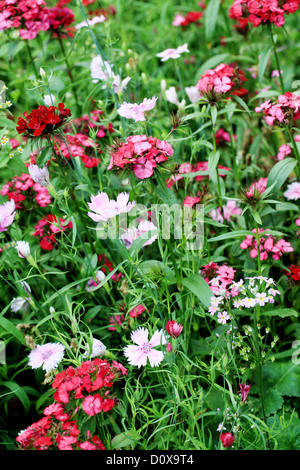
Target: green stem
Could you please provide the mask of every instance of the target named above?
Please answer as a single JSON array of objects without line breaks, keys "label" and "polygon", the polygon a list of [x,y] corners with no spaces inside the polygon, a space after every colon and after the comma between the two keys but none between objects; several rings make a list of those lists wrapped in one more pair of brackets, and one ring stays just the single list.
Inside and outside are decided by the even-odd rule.
[{"label": "green stem", "polygon": [[26,45],[31,62],[34,72],[36,79],[38,79],[39,75],[36,67],[32,53],[31,48],[29,44],[29,40],[25,40]]},{"label": "green stem", "polygon": [[79,117],[81,115],[81,111],[80,108],[77,94],[75,86],[74,78],[72,73],[71,68],[68,61],[63,42],[62,38],[60,33],[58,33],[57,37],[63,54],[67,69],[67,72],[70,79],[73,85],[73,92],[75,100],[77,112]]},{"label": "green stem", "polygon": [[[222,214],[223,212],[223,204],[221,196],[221,189],[219,172],[218,168],[218,164],[217,163],[216,168],[217,182],[218,190],[219,204]],[[216,142],[214,125],[212,119],[212,128],[213,140],[214,152],[216,153],[217,151]]]},{"label": "green stem", "polygon": [[284,94],[285,93],[284,88],[284,86],[281,72],[279,59],[275,43],[272,31],[272,27],[270,23],[269,22],[268,27],[269,35],[271,40],[272,46],[274,53],[277,66],[278,74],[279,72],[279,77],[281,88],[282,94]]}]

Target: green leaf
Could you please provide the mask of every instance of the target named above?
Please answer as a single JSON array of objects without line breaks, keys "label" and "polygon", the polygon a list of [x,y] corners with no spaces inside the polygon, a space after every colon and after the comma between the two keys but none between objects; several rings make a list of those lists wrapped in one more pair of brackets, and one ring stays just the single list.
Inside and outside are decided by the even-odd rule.
[{"label": "green leaf", "polygon": [[252,235],[253,237],[253,232],[252,232],[248,230],[236,230],[238,231],[227,232],[216,237],[214,237],[208,240],[208,242],[220,241],[223,240],[240,237],[245,237],[248,235]]},{"label": "green leaf", "polygon": [[205,12],[205,33],[206,39],[207,41],[211,40],[214,34],[217,22],[220,4],[220,0],[210,0]]},{"label": "green leaf", "polygon": [[229,53],[221,53],[223,54],[214,55],[202,64],[198,71],[196,75],[200,78],[200,77],[207,69],[211,69],[215,67],[226,60],[229,56]]},{"label": "green leaf", "polygon": [[293,316],[297,317],[298,316],[298,312],[292,309],[288,308],[281,308],[279,309],[275,309],[262,312],[262,315],[265,316],[278,316],[282,318]]},{"label": "green leaf", "polygon": [[182,284],[188,289],[195,295],[196,295],[203,305],[207,308],[211,305],[211,297],[215,297],[213,292],[205,280],[200,276],[196,274],[195,274],[187,278],[183,279]]},{"label": "green leaf", "polygon": [[38,157],[37,163],[39,167],[40,168],[44,167],[49,160],[51,159],[53,152],[52,148],[48,147],[45,147],[40,153]]},{"label": "green leaf", "polygon": [[129,446],[135,443],[141,439],[141,438],[140,434],[136,431],[132,430],[119,434],[114,437],[111,442],[112,450],[117,449],[124,447]]},{"label": "green leaf", "polygon": [[30,400],[28,396],[24,390],[15,382],[10,381],[6,381],[1,383],[1,385],[6,387],[12,391],[14,395],[16,395],[22,404],[26,413],[28,413],[28,412],[30,408]]},{"label": "green leaf", "polygon": [[17,329],[13,323],[4,317],[2,316],[0,316],[0,326],[6,331],[16,338],[21,344],[25,344],[25,340],[23,334]]},{"label": "green leaf", "polygon": [[260,56],[259,63],[259,82],[261,82],[262,78],[263,78],[266,67],[268,63],[269,58],[272,51],[272,47],[271,46],[270,48],[268,44],[263,50]]},{"label": "green leaf", "polygon": [[266,416],[271,416],[269,415],[274,414],[279,410],[280,410],[282,406],[284,401],[281,395],[278,391],[272,389],[267,391],[269,392],[265,394],[264,399],[264,403]]},{"label": "green leaf", "polygon": [[209,176],[212,180],[216,175],[216,170],[219,160],[220,156],[220,152],[218,151],[214,152],[214,151],[210,153],[208,161],[208,166]]},{"label": "green leaf", "polygon": [[272,194],[276,194],[295,167],[297,163],[296,159],[290,158],[286,158],[278,162],[275,165],[271,170],[269,174],[267,184],[267,188],[273,185]]},{"label": "green leaf", "polygon": [[265,365],[262,369],[264,388],[270,388],[276,391],[283,396],[294,397],[300,397],[300,364],[296,361],[284,361],[280,362],[276,362]]}]

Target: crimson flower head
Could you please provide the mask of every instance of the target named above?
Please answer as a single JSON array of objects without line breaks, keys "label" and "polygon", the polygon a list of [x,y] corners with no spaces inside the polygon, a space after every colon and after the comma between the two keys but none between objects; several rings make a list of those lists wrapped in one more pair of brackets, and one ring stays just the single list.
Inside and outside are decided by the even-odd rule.
[{"label": "crimson flower head", "polygon": [[226,433],[222,434],[221,432],[220,437],[223,447],[227,448],[231,446],[233,443],[235,439],[235,435],[229,432]]},{"label": "crimson flower head", "polygon": [[174,320],[171,320],[167,322],[166,326],[166,330],[171,337],[176,338],[179,336],[183,329],[183,325],[182,325],[178,323]]},{"label": "crimson flower head", "polygon": [[71,110],[64,107],[66,106],[62,103],[58,103],[58,107],[52,106],[40,106],[36,109],[31,111],[29,114],[25,111],[23,114],[24,118],[20,117],[18,118],[17,127],[16,129],[18,133],[30,138],[43,137],[53,134],[66,122],[67,118],[71,116]]},{"label": "crimson flower head", "polygon": [[248,396],[250,389],[251,385],[246,385],[245,383],[241,383],[240,385],[239,383],[240,391],[237,393],[241,393],[241,400],[244,404]]}]

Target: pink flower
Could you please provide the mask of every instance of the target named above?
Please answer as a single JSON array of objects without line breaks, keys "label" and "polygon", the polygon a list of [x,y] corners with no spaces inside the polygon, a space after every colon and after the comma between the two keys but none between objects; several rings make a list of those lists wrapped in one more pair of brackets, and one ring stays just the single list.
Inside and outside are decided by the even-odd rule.
[{"label": "pink flower", "polygon": [[183,329],[183,325],[182,325],[178,323],[174,320],[171,320],[167,322],[166,326],[166,330],[171,337],[176,338],[180,335]]},{"label": "pink flower", "polygon": [[124,192],[119,194],[116,201],[114,200],[110,200],[107,194],[103,192],[99,192],[96,196],[91,195],[91,202],[87,204],[92,212],[88,212],[89,217],[96,222],[103,221],[107,221],[111,218],[122,213],[127,213],[136,205],[135,201],[129,203],[129,193]]},{"label": "pink flower", "polygon": [[149,360],[151,367],[158,366],[162,361],[165,355],[160,351],[153,348],[167,343],[162,330],[156,330],[149,342],[148,337],[149,334],[148,329],[142,327],[131,333],[131,339],[136,345],[129,345],[124,348],[124,354],[127,358],[130,364],[139,367],[147,365],[147,359]]},{"label": "pink flower", "polygon": [[239,383],[240,391],[239,390],[238,394],[241,393],[241,401],[244,403],[246,400],[248,396],[250,389],[251,385],[246,385],[245,383],[241,383],[240,385]]},{"label": "pink flower", "polygon": [[187,47],[187,43],[183,44],[185,45],[180,46],[175,49],[172,49],[172,48],[164,50],[164,51],[157,54],[155,55],[160,58],[163,63],[169,59],[176,59],[180,57],[182,53],[188,53],[190,52]]},{"label": "pink flower", "polygon": [[37,183],[42,186],[47,188],[49,186],[50,182],[49,177],[49,173],[47,165],[46,164],[43,168],[39,168],[38,165],[30,164],[28,168],[31,177],[34,182]]},{"label": "pink flower", "polygon": [[233,443],[235,439],[235,437],[232,433],[228,432],[224,434],[222,433],[221,432],[220,437],[223,447],[225,447],[226,448],[231,446]]},{"label": "pink flower", "polygon": [[120,116],[129,119],[134,119],[135,122],[141,121],[145,121],[146,119],[144,115],[144,112],[152,110],[155,107],[156,103],[157,97],[154,96],[150,99],[144,98],[143,102],[139,104],[135,103],[131,103],[123,102],[123,103],[117,111]]},{"label": "pink flower", "polygon": [[12,198],[11,200],[1,205],[0,206],[0,232],[6,231],[8,226],[10,226],[13,222],[15,215],[15,202]]},{"label": "pink flower", "polygon": [[289,145],[283,144],[279,149],[277,156],[278,160],[283,160],[285,156],[289,155],[292,151],[291,147]]},{"label": "pink flower", "polygon": [[135,318],[142,314],[146,309],[142,304],[139,304],[139,305],[135,307],[128,313],[130,317]]},{"label": "pink flower", "polygon": [[[153,222],[145,220],[141,220],[138,227],[133,227],[129,228],[121,235],[121,239],[122,239],[127,249],[129,249],[133,242],[140,237],[146,238],[150,235],[146,232],[150,232],[158,229],[156,225]],[[145,246],[152,244],[157,238],[159,234],[155,234],[148,240],[142,245]]]},{"label": "pink flower", "polygon": [[90,416],[94,416],[96,414],[100,413],[102,410],[102,401],[103,401],[100,395],[98,394],[94,394],[96,395],[87,396],[85,397],[83,402],[82,404],[82,408],[85,413]]},{"label": "pink flower", "polygon": [[283,194],[288,200],[298,200],[300,197],[300,183],[298,182],[294,182],[290,184],[287,189]]},{"label": "pink flower", "polygon": [[64,355],[65,347],[60,343],[47,343],[43,345],[38,345],[29,355],[29,365],[34,369],[41,367],[47,372],[51,370],[56,368],[61,361]]}]

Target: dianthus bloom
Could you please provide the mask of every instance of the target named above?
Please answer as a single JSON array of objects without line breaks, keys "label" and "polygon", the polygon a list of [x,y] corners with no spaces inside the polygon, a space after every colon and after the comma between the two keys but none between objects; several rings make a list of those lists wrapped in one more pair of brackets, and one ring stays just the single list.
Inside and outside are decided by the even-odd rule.
[{"label": "dianthus bloom", "polygon": [[143,313],[146,309],[142,304],[139,304],[139,305],[135,307],[131,310],[129,311],[128,315],[133,318],[136,318]]},{"label": "dianthus bloom", "polygon": [[117,111],[120,116],[128,119],[132,119],[136,122],[141,121],[145,121],[146,119],[144,113],[153,109],[156,105],[157,97],[154,96],[150,99],[144,98],[141,104],[123,102]]},{"label": "dianthus bloom", "polygon": [[0,206],[0,232],[7,231],[7,227],[11,225],[13,222],[15,215],[15,204],[14,200],[11,200],[1,205]]},{"label": "dianthus bloom", "polygon": [[155,55],[160,58],[163,63],[169,59],[176,59],[180,57],[182,53],[188,53],[190,52],[187,47],[187,43],[183,44],[185,45],[180,46],[175,49],[172,49],[172,48],[164,50],[164,51],[157,54]]},{"label": "dianthus bloom", "polygon": [[183,329],[183,325],[182,325],[178,323],[174,320],[169,320],[166,325],[166,330],[169,335],[174,338],[177,338],[181,333]]},{"label": "dianthus bloom", "polygon": [[[33,209],[33,199],[41,207],[45,207],[51,203],[51,197],[47,188],[38,183],[35,183],[31,176],[25,173],[20,176],[15,177],[10,181],[5,184],[1,190],[1,196],[7,195],[9,199],[15,201],[15,208],[18,210],[26,209],[31,210]],[[26,201],[29,201],[27,206]]]},{"label": "dianthus bloom", "polygon": [[287,277],[288,276],[293,284],[297,284],[297,286],[300,282],[300,265],[293,265],[289,266],[289,271],[287,270],[283,270],[283,271]]},{"label": "dianthus bloom", "polygon": [[239,383],[240,391],[239,390],[238,395],[240,392],[241,396],[241,400],[244,404],[248,396],[251,386],[252,385],[246,385],[245,383],[241,383],[240,385]]},{"label": "dianthus bloom", "polygon": [[49,173],[47,165],[42,168],[39,168],[38,165],[31,164],[28,166],[28,170],[33,181],[44,187],[48,187],[50,183],[50,180]]},{"label": "dianthus bloom", "polygon": [[136,202],[129,202],[129,193],[121,193],[118,195],[116,200],[110,200],[107,194],[103,192],[99,192],[96,196],[91,195],[91,201],[88,205],[90,210],[87,215],[96,222],[103,221],[107,221],[115,216],[123,213],[127,213],[135,206]]},{"label": "dianthus bloom", "polygon": [[263,112],[265,116],[265,121],[268,125],[272,126],[276,126],[283,127],[287,125],[293,125],[293,121],[300,119],[300,96],[295,93],[287,92],[283,95],[278,96],[277,102],[271,102],[270,99],[263,103],[259,106],[254,109],[258,113]]},{"label": "dianthus bloom", "polygon": [[76,133],[75,135],[66,134],[66,141],[61,141],[60,139],[56,139],[55,147],[55,151],[57,156],[61,155],[68,160],[72,157],[72,158],[79,157],[83,163],[86,168],[91,168],[99,166],[101,158],[97,155],[103,153],[99,148],[99,144],[94,142],[92,139],[85,135],[80,133]]},{"label": "dianthus bloom", "polygon": [[132,227],[128,228],[121,234],[121,238],[123,241],[127,249],[129,249],[135,240],[141,237],[146,240],[143,246],[146,246],[151,244],[157,239],[158,235],[157,233],[152,236],[147,240],[149,233],[147,232],[157,231],[158,229],[156,225],[152,222],[147,220],[142,219],[139,223],[137,227]]},{"label": "dianthus bloom", "polygon": [[34,369],[41,367],[47,372],[57,367],[57,366],[61,361],[63,359],[65,348],[61,343],[47,343],[41,346],[38,345],[29,355],[29,365]]},{"label": "dianthus bloom", "polygon": [[229,15],[231,19],[244,20],[252,23],[255,28],[262,24],[272,23],[279,27],[283,26],[285,22],[284,14],[294,13],[299,7],[300,0],[294,0],[290,1],[284,0],[235,0],[229,11]]},{"label": "dianthus bloom", "polygon": [[34,39],[40,31],[47,31],[50,27],[50,22],[48,16],[47,10],[45,7],[47,3],[43,0],[2,0],[0,3],[0,30],[14,28],[19,28],[19,32],[22,39]]},{"label": "dianthus bloom", "polygon": [[25,119],[19,116],[16,129],[18,133],[30,138],[43,137],[53,134],[66,123],[67,118],[71,116],[71,110],[64,107],[66,106],[62,103],[58,103],[58,107],[52,106],[39,106],[36,110],[32,110],[29,114],[25,111],[23,115]]},{"label": "dianthus bloom", "polygon": [[40,243],[41,248],[49,251],[56,247],[58,242],[58,236],[73,226],[72,222],[70,220],[69,222],[62,218],[57,219],[56,215],[50,214],[41,219],[35,227],[35,231],[33,235],[36,237],[38,236],[41,238]]},{"label": "dianthus bloom", "polygon": [[234,216],[241,215],[242,213],[242,209],[238,207],[236,201],[227,201],[226,205],[224,205],[222,209],[219,206],[217,209],[213,209],[210,213],[210,216],[215,220],[221,223],[223,223],[225,218],[226,222],[230,222],[231,217]]},{"label": "dianthus bloom", "polygon": [[149,334],[148,329],[142,327],[132,332],[131,339],[136,345],[129,345],[124,348],[124,354],[127,358],[130,364],[139,367],[147,365],[147,359],[149,360],[151,367],[159,365],[162,361],[164,357],[163,352],[155,349],[154,348],[161,345],[166,344],[166,340],[163,334],[163,330],[156,330],[150,340],[147,339]]},{"label": "dianthus bloom", "polygon": [[221,99],[229,97],[231,95],[235,95],[242,96],[249,91],[241,87],[242,83],[246,81],[244,73],[239,67],[234,64],[228,65],[222,63],[214,69],[208,69],[201,77],[197,84],[197,87],[202,96],[211,103],[215,103]]},{"label": "dianthus bloom", "polygon": [[[259,242],[259,247],[255,236],[247,235],[240,245],[241,249],[250,249],[250,258],[256,258],[260,254],[260,260],[266,260],[270,254],[274,260],[279,260],[281,256],[285,253],[293,252],[294,251],[290,243],[282,239],[277,241],[272,235],[267,232],[268,229],[258,229],[259,235],[263,233],[263,236],[261,236]],[[256,228],[251,231],[256,235]]]},{"label": "dianthus bloom", "polygon": [[289,184],[286,191],[282,194],[289,200],[298,200],[300,197],[300,183],[298,182],[294,182],[290,184]]},{"label": "dianthus bloom", "polygon": [[222,432],[220,435],[220,439],[222,443],[223,447],[227,448],[231,446],[233,443],[235,439],[235,435],[229,432],[228,432],[224,434]]},{"label": "dianthus bloom", "polygon": [[116,167],[121,169],[126,168],[132,169],[137,178],[142,179],[148,178],[153,175],[153,172],[157,165],[167,160],[169,156],[173,156],[174,150],[170,144],[153,137],[144,135],[134,135],[128,137],[125,143],[117,143],[117,145],[112,148],[110,162],[107,168],[109,170]]},{"label": "dianthus bloom", "polygon": [[285,157],[285,156],[289,155],[292,151],[291,147],[289,145],[283,144],[279,149],[277,156],[277,157],[279,161],[284,159]]}]

